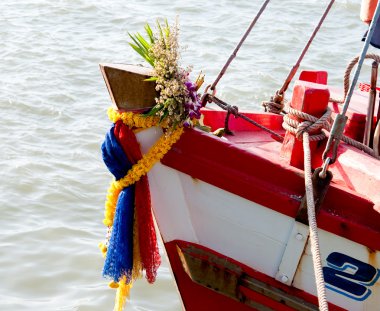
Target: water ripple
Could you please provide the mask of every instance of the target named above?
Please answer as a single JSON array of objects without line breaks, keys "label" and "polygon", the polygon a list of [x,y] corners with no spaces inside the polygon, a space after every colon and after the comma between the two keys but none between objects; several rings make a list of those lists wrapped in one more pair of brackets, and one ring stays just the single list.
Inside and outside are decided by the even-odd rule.
[{"label": "water ripple", "polygon": [[[1,118],[0,127],[0,188],[1,226],[0,243],[1,253],[0,310],[111,310],[115,294],[101,277],[102,259],[96,244],[104,238],[106,229],[102,225],[105,193],[111,177],[102,163],[99,147],[110,124],[105,115],[110,99],[97,65],[102,62],[141,63],[141,59],[129,48],[127,32],[141,31],[146,21],[154,23],[156,18],[168,17],[171,21],[179,14],[181,43],[188,47],[182,51],[182,65],[194,64],[194,76],[202,69],[206,74],[206,83],[211,83],[229,56],[260,6],[261,1],[238,0],[205,1],[124,1],[118,0],[90,1],[2,0],[0,4],[0,38],[1,42],[0,99]],[[230,103],[237,104],[243,109],[260,109],[260,102],[270,96],[282,83],[327,4],[327,0],[317,1],[286,0],[271,2],[218,86],[218,95]],[[329,82],[334,85],[340,85],[346,63],[360,51],[360,39],[366,27],[358,19],[359,1],[340,0],[336,3],[302,64],[302,69],[330,71]],[[164,261],[156,285],[152,287],[142,280],[135,285],[129,310],[181,310],[172,281],[168,263]]]}]

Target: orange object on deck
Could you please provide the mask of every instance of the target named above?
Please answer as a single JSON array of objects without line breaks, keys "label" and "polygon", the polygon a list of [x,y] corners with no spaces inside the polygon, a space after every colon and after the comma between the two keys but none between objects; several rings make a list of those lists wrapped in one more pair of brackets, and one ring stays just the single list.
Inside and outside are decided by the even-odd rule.
[{"label": "orange object on deck", "polygon": [[374,14],[378,1],[379,0],[362,0],[360,15],[361,20],[364,22],[369,24],[372,20]]}]

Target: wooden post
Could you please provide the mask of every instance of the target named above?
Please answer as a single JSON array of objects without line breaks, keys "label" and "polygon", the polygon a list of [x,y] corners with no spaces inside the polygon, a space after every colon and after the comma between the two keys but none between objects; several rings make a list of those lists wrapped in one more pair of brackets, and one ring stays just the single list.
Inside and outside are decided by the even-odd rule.
[{"label": "wooden post", "polygon": [[371,77],[371,88],[369,94],[368,100],[368,104],[364,134],[363,143],[367,146],[372,147],[372,138],[374,131],[373,120],[374,122],[374,113],[376,97],[377,93],[376,89],[377,83],[378,68],[378,64],[375,60],[372,64]]},{"label": "wooden post", "polygon": [[[290,105],[293,108],[310,114],[318,118],[322,116],[326,110],[328,104],[330,93],[326,85],[318,84],[306,81],[301,81],[299,80],[295,82],[292,99]],[[295,167],[303,169],[304,163],[304,157],[302,141],[298,140],[292,133],[286,132],[281,151],[281,156],[286,159],[287,163]],[[310,142],[310,146],[312,158],[312,169],[321,166],[322,162],[322,155],[327,140],[322,141]],[[291,117],[298,121],[302,121],[295,117]]]},{"label": "wooden post", "polygon": [[328,75],[326,71],[302,71],[299,77],[299,80],[312,82],[326,85],[327,83]]}]

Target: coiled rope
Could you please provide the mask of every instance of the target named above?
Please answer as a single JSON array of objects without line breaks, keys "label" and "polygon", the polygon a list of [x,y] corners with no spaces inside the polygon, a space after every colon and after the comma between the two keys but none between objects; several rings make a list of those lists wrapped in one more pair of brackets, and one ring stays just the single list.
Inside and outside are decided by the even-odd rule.
[{"label": "coiled rope", "polygon": [[[331,111],[329,107],[320,119],[313,116],[303,112],[299,111],[286,105],[285,110],[288,114],[284,116],[283,128],[288,131],[294,134],[298,138],[296,139],[302,140],[303,133],[307,132],[314,135],[309,135],[309,140],[312,141],[322,140],[326,138],[326,134],[324,132],[320,132],[321,129],[326,129],[330,127]],[[300,122],[296,120],[291,118],[291,116],[295,116],[305,121]]]},{"label": "coiled rope", "polygon": [[337,152],[346,123],[348,119],[346,115],[352,95],[360,73],[363,62],[367,55],[368,48],[378,20],[380,15],[380,0],[376,6],[375,12],[368,31],[362,50],[360,54],[355,72],[353,78],[351,82],[340,113],[336,115],[329,138],[328,139],[325,150],[323,153],[322,158],[324,162],[324,167],[328,168],[327,167],[335,162],[337,157]]},{"label": "coiled rope", "polygon": [[262,101],[262,105],[264,108],[265,112],[275,113],[276,114],[280,114],[283,112],[284,108],[287,104],[288,101],[284,98],[284,93],[280,94],[279,91],[276,91],[275,95],[270,97],[270,100],[268,101]]},{"label": "coiled rope", "polygon": [[[330,131],[332,126],[331,123],[332,122],[331,115],[331,110],[332,109],[328,108],[321,118],[317,118],[304,112],[299,111],[290,107],[291,106],[287,106],[283,109],[288,113],[284,117],[283,128],[288,131],[294,134],[297,138],[301,140],[303,132],[307,131],[314,135],[309,136],[310,141],[322,140],[327,137],[325,131]],[[343,135],[342,140],[346,143],[360,150],[377,159],[380,159],[373,149],[347,136]],[[300,122],[290,117],[293,116],[305,121]],[[314,134],[319,130],[325,130],[320,133]]]},{"label": "coiled rope", "polygon": [[[340,103],[344,103],[348,93],[350,85],[350,77],[352,69],[353,69],[358,62],[359,60],[359,56],[358,56],[351,60],[351,61],[346,68],[344,75],[343,83],[344,91],[343,97],[342,99],[330,98],[329,100],[332,102]],[[371,59],[378,63],[380,63],[380,56],[376,54],[370,53],[365,56],[365,59]]]}]

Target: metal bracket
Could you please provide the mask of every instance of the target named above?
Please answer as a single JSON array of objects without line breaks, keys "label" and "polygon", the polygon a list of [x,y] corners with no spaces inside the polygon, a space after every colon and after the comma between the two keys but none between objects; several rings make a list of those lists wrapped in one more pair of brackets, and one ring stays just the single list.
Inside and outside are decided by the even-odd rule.
[{"label": "metal bracket", "polygon": [[306,225],[296,221],[293,226],[292,230],[279,266],[278,271],[275,277],[278,281],[290,286],[292,283],[298,266],[308,240],[309,233],[309,229]]},{"label": "metal bracket", "polygon": [[[333,177],[332,173],[327,169],[325,178],[320,178],[320,174],[323,170],[323,168],[317,168],[314,172],[312,178],[313,187],[313,191],[315,203],[315,214],[317,215],[323,202],[328,189],[330,183]],[[307,208],[306,195],[305,195],[302,200],[296,217],[296,221],[300,222],[306,225],[309,225],[307,212]]]},{"label": "metal bracket", "polygon": [[[276,275],[276,279],[284,284],[291,285],[293,281],[296,271],[302,256],[309,237],[309,225],[308,220],[306,196],[304,196],[297,214],[296,219],[291,232],[280,264]],[[324,168],[317,168],[314,172],[312,179],[315,202],[315,210],[317,215],[322,204],[333,176],[330,171],[326,171],[325,178],[321,178],[320,175]]]}]

